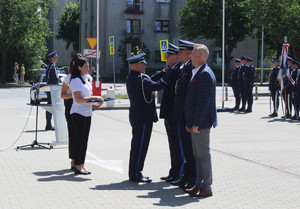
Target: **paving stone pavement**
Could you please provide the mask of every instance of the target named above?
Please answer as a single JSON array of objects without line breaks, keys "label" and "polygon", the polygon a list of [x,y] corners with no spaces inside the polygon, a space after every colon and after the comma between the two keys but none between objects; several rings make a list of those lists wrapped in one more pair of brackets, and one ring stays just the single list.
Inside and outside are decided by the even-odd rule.
[{"label": "paving stone pavement", "polygon": [[[264,97],[254,100],[253,113],[248,114],[224,112],[218,113],[219,126],[211,131],[211,150],[214,181],[212,187],[215,196],[202,199],[189,197],[176,187],[159,180],[167,174],[170,163],[168,145],[163,120],[155,123],[147,156],[144,169],[144,174],[152,178],[153,182],[149,184],[136,184],[128,181],[127,172],[131,134],[131,128],[128,122],[128,110],[124,108],[110,110],[104,107],[94,111],[92,121],[86,165],[93,174],[86,176],[74,175],[70,169],[67,145],[57,145],[51,150],[34,147],[25,148],[16,151],[16,146],[31,143],[35,136],[35,108],[27,105],[29,88],[0,89],[1,139],[0,151],[4,149],[16,141],[21,133],[20,138],[12,148],[0,152],[0,208],[148,208],[194,208],[247,209],[292,209],[300,208],[300,147],[299,128],[300,122],[267,117],[269,113],[269,98]],[[38,142],[52,142],[55,138],[55,133],[51,131],[44,131],[45,123],[45,111],[39,110]],[[225,107],[233,107],[233,99],[230,95],[229,100],[225,102]],[[128,101],[116,101],[116,106],[128,106]],[[217,105],[222,106],[221,98],[218,94]],[[28,122],[22,134],[22,132],[28,118]]]}]

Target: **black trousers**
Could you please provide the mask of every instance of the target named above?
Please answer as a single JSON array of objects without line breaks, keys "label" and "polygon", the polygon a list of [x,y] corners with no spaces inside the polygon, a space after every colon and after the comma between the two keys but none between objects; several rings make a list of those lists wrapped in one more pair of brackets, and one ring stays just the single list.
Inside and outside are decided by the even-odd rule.
[{"label": "black trousers", "polygon": [[141,177],[145,159],[147,153],[151,135],[152,132],[153,122],[143,122],[145,123],[135,124],[131,123],[132,129],[132,135],[131,146],[129,164],[129,178],[137,179]]},{"label": "black trousers", "polygon": [[239,108],[241,99],[241,96],[240,91],[238,87],[232,87],[235,99],[235,107]]},{"label": "black trousers", "polygon": [[79,165],[84,164],[86,155],[87,147],[88,140],[91,123],[91,117],[85,117],[79,114],[75,113],[74,112],[71,116],[73,126],[74,130],[74,155],[75,165]]},{"label": "black trousers", "polygon": [[184,156],[181,139],[180,134],[180,130],[177,123],[172,120],[172,118],[165,118],[164,122],[168,138],[171,162],[171,168],[169,172],[169,176],[175,177],[181,177],[183,174],[184,160]]},{"label": "black trousers", "polygon": [[241,84],[239,84],[239,91],[241,96],[242,102],[242,108],[245,108],[246,104],[246,93],[244,89],[243,83]]},{"label": "black trousers", "polygon": [[252,90],[253,92],[253,86],[251,85],[244,85],[244,90],[246,103],[245,104],[247,103],[248,104],[247,109],[252,109],[253,101],[253,95]]},{"label": "black trousers", "polygon": [[[51,123],[52,117],[52,113],[51,113],[47,111],[46,112],[46,121],[50,121]],[[47,92],[47,104],[52,104],[51,97],[51,93],[49,92]]]},{"label": "black trousers", "polygon": [[69,143],[68,142],[69,148],[69,158],[71,159],[75,159],[75,141],[74,137],[75,133],[75,129],[74,129],[70,113],[71,108],[73,103],[73,99],[66,99],[64,100],[65,110],[65,116],[67,124],[68,131],[68,135]]},{"label": "black trousers", "polygon": [[182,116],[182,117],[179,124],[178,123],[178,128],[180,131],[180,138],[181,138],[184,155],[185,160],[184,171],[184,179],[191,185],[197,184],[196,183],[196,176],[197,172],[196,167],[196,162],[194,157],[193,152],[191,137],[190,132],[189,134],[186,130],[186,125],[184,116]]},{"label": "black trousers", "polygon": [[272,90],[270,91],[273,105],[273,112],[277,112],[276,113],[278,112],[279,102],[279,90]]}]

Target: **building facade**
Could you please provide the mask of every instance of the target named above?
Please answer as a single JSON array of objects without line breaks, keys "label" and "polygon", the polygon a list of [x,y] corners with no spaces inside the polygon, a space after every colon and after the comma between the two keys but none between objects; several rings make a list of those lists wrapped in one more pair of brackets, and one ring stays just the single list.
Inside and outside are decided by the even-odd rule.
[{"label": "building facade", "polygon": [[62,40],[58,40],[55,38],[58,33],[59,26],[58,26],[57,22],[56,22],[59,17],[61,14],[62,9],[66,6],[66,2],[70,2],[74,3],[78,1],[79,0],[67,0],[69,1],[63,0],[56,0],[58,6],[50,8],[49,13],[47,18],[48,18],[50,24],[50,28],[53,33],[53,34],[47,41],[47,47],[50,53],[51,52],[55,50],[56,50],[59,56],[59,60],[57,64],[59,66],[68,66],[71,59],[71,53],[73,52],[73,48],[72,43],[67,51],[66,46],[66,42]]},{"label": "building facade", "polygon": [[[109,36],[114,36],[115,52],[114,56],[116,75],[124,65],[122,60],[117,51],[120,45],[120,41],[127,36],[138,37],[146,46],[151,52],[148,67],[153,68],[161,68],[165,67],[165,63],[161,62],[160,53],[160,40],[168,40],[176,45],[180,37],[180,33],[177,27],[180,23],[178,13],[185,5],[185,1],[181,0],[100,0],[100,39],[100,47],[101,52],[100,65],[100,75],[103,77],[113,77],[113,58],[110,54],[109,41]],[[80,22],[80,49],[82,54],[85,49],[91,49],[86,38],[96,38],[97,22],[96,18],[97,0],[80,0],[81,13]],[[237,57],[243,55],[253,57],[255,66],[257,63],[256,55],[258,45],[256,40],[249,38],[240,44],[234,51],[232,55]],[[207,40],[199,39],[190,41],[206,44],[210,50],[210,55],[208,63],[213,69],[221,69],[221,50],[213,46],[213,42]],[[95,59],[91,59],[90,62],[95,66]],[[252,47],[245,47],[250,43]],[[232,67],[234,66],[232,62]]]}]

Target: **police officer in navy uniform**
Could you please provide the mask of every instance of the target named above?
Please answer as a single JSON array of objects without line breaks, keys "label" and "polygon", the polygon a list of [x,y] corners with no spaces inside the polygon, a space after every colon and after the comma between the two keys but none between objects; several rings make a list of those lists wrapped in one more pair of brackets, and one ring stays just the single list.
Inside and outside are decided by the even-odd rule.
[{"label": "police officer in navy uniform", "polygon": [[241,97],[242,101],[242,107],[237,111],[245,111],[246,101],[246,95],[244,91],[244,87],[243,82],[244,84],[243,78],[243,74],[245,71],[247,67],[246,64],[246,58],[243,56],[241,56],[240,61],[240,68],[238,74],[238,84]]},{"label": "police officer in navy uniform", "polygon": [[237,110],[239,109],[241,97],[239,89],[238,80],[238,74],[241,66],[240,65],[240,60],[241,59],[237,58],[235,60],[235,69],[232,73],[230,78],[231,80],[231,87],[232,87],[235,99],[235,108],[234,106],[233,110]]},{"label": "police officer in navy uniform", "polygon": [[143,176],[142,171],[144,166],[144,162],[147,152],[151,134],[152,130],[153,123],[158,121],[156,110],[155,101],[154,91],[161,90],[168,84],[162,79],[165,71],[162,71],[150,77],[144,74],[147,63],[145,60],[145,53],[141,53],[127,59],[130,65],[130,72],[126,79],[126,83],[127,91],[129,97],[130,103],[129,116],[129,120],[132,127],[132,137],[130,154],[129,167],[129,180],[133,182],[151,182],[152,180],[147,177]]},{"label": "police officer in navy uniform", "polygon": [[[47,55],[47,57],[50,63],[48,65],[46,71],[46,76],[45,74],[46,80],[48,85],[51,84],[57,85],[59,80],[58,74],[57,72],[57,68],[56,64],[58,60],[58,55],[56,51],[53,51]],[[50,112],[46,111],[46,125],[45,130],[54,130],[54,128],[51,124],[52,115]],[[51,96],[50,92],[47,92],[47,98],[48,104],[51,104]]]},{"label": "police officer in navy uniform", "polygon": [[243,74],[243,83],[245,96],[247,105],[247,109],[245,111],[246,113],[250,113],[252,112],[253,98],[253,92],[252,94],[254,82],[255,69],[253,65],[252,66],[253,59],[249,57],[246,60],[246,66],[245,70]]},{"label": "police officer in navy uniform", "polygon": [[183,151],[185,160],[184,169],[184,176],[179,180],[172,180],[171,184],[178,186],[182,189],[189,189],[195,186],[196,182],[196,163],[194,158],[190,133],[187,132],[185,119],[183,111],[188,85],[190,81],[192,74],[192,70],[194,67],[190,59],[191,52],[194,48],[194,43],[190,41],[178,39],[179,50],[179,54],[181,61],[182,59],[183,64],[180,69],[180,73],[179,77],[175,86],[175,101],[174,105],[173,118],[177,120],[179,134],[182,144]]},{"label": "police officer in navy uniform", "polygon": [[184,159],[184,155],[182,149],[182,144],[181,139],[179,136],[177,123],[175,118],[173,118],[173,112],[175,100],[175,85],[178,78],[180,72],[180,68],[183,64],[180,59],[178,52],[179,52],[178,47],[173,44],[169,43],[168,46],[168,51],[166,52],[166,56],[168,67],[165,75],[163,79],[167,81],[168,85],[163,89],[161,102],[160,109],[160,118],[164,118],[164,122],[168,138],[171,162],[171,167],[168,176],[173,177],[165,180],[169,181],[174,181],[178,180],[182,177],[183,173]]},{"label": "police officer in navy uniform", "polygon": [[[284,118],[291,118],[292,106],[291,96],[292,92],[292,85],[288,76],[287,76],[282,79],[286,80],[284,82],[285,86],[284,87],[281,91],[281,93],[283,96],[283,97],[285,104],[285,115],[281,117]],[[293,60],[292,58],[288,56],[287,58],[288,66],[290,72],[292,71],[291,68],[291,64]],[[283,82],[282,80],[281,82]]]},{"label": "police officer in navy uniform", "polygon": [[[299,93],[300,92],[297,92],[297,88],[299,88],[299,84],[297,86],[297,82],[299,82],[297,78],[298,78],[299,71],[298,66],[300,63],[297,61],[293,59],[291,62],[290,71],[291,69],[291,75],[289,81],[290,85],[289,85],[291,93],[291,101],[293,105],[294,109],[294,113],[295,113],[293,117],[290,118],[293,120],[298,120],[299,118],[299,103],[298,101]],[[299,91],[299,89],[298,90]]]},{"label": "police officer in navy uniform", "polygon": [[273,113],[268,116],[273,117],[277,117],[278,115],[279,99],[279,95],[280,85],[278,80],[277,79],[280,68],[279,65],[279,60],[276,58],[275,57],[272,61],[272,66],[273,68],[270,73],[269,78],[269,88],[273,104]]},{"label": "police officer in navy uniform", "polygon": [[[300,69],[298,68],[297,69],[296,72],[297,72],[296,75],[295,84],[296,100],[295,98],[296,103],[298,118],[299,121],[300,119],[299,115],[300,101]],[[297,64],[299,68],[300,65],[300,63],[298,60],[297,63]]]}]

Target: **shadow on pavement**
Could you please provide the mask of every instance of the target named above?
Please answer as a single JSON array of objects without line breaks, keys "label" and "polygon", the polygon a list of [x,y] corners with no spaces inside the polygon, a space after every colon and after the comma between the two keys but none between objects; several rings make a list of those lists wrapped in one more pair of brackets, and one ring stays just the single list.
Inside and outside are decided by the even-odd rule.
[{"label": "shadow on pavement", "polygon": [[155,203],[152,205],[161,206],[180,206],[188,204],[194,202],[199,202],[199,198],[193,198],[184,193],[180,188],[170,186],[168,183],[164,182],[154,182],[146,184],[140,184],[128,181],[121,181],[123,182],[109,184],[107,185],[99,185],[94,188],[90,188],[93,190],[153,190],[148,192],[148,195],[140,195],[136,197],[141,198],[149,198],[160,199],[159,203]]},{"label": "shadow on pavement", "polygon": [[72,170],[68,169],[62,169],[64,170],[52,171],[48,171],[34,172],[33,174],[37,176],[41,176],[45,178],[39,178],[38,180],[39,182],[58,181],[69,181],[80,182],[89,181],[92,179],[85,178],[81,178],[84,176],[80,175],[75,175]]}]

